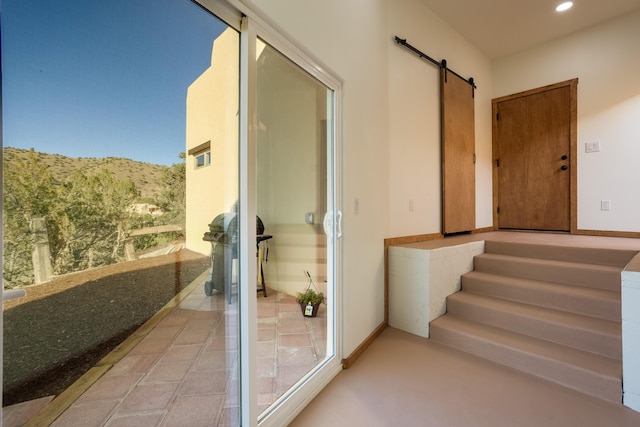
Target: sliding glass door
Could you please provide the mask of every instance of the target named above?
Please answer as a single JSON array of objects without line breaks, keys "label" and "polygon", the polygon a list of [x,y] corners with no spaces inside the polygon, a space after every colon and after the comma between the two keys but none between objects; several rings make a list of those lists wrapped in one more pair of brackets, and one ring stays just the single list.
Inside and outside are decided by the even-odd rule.
[{"label": "sliding glass door", "polygon": [[271,45],[258,38],[256,44],[257,108],[257,213],[265,225],[264,247],[268,245],[269,260],[264,259],[265,249],[259,249],[259,279],[264,278],[272,303],[258,302],[258,407],[265,410],[264,419],[284,401],[327,361],[335,357],[334,329],[335,297],[334,249],[336,236],[330,223],[334,201],[332,165],[334,98],[335,92]]}]

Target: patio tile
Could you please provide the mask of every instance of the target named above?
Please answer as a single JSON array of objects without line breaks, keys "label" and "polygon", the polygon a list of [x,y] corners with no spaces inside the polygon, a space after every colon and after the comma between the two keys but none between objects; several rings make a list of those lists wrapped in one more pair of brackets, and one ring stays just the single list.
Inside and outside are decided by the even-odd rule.
[{"label": "patio tile", "polygon": [[272,329],[258,329],[258,341],[274,341],[276,337],[276,329],[274,328]]},{"label": "patio tile", "polygon": [[280,322],[278,326],[278,332],[282,334],[285,333],[303,333],[308,332],[307,325],[303,319],[292,319],[286,322]]},{"label": "patio tile", "polygon": [[181,362],[176,362],[172,363],[158,364],[152,368],[148,374],[143,378],[142,383],[153,382],[170,382],[181,381],[186,375],[192,365],[192,361],[185,361]]},{"label": "patio tile", "polygon": [[133,426],[138,427],[153,427],[158,426],[165,416],[167,411],[163,411],[159,412],[140,414],[134,414],[113,418],[104,426],[107,427],[129,427]]},{"label": "patio tile", "polygon": [[275,388],[276,383],[275,381],[275,377],[259,377],[257,383],[257,387],[258,393],[265,394],[269,393],[273,393],[276,391]]},{"label": "patio tile", "polygon": [[307,333],[300,333],[298,334],[279,334],[278,338],[278,342],[281,347],[307,347],[312,345],[311,335]]},{"label": "patio tile", "polygon": [[180,384],[177,382],[173,383],[147,383],[138,385],[127,397],[122,403],[115,413],[123,415],[129,413],[147,411],[159,411],[167,408]]},{"label": "patio tile", "polygon": [[205,396],[193,396],[179,397],[170,408],[169,412],[162,425],[165,426],[188,426],[192,427],[205,426],[215,426],[221,414],[223,399],[223,395],[209,395]]},{"label": "patio tile", "polygon": [[158,363],[168,363],[180,361],[185,361],[189,360],[193,361],[197,356],[203,347],[203,345],[182,345],[178,346],[174,346],[168,349],[164,355],[159,359]]},{"label": "patio tile", "polygon": [[[133,425],[137,427],[162,426],[236,425],[238,420],[238,321],[237,304],[227,305],[224,297],[206,297],[200,288],[195,290],[181,306],[165,317],[158,326],[60,417],[55,426],[98,426],[113,427]],[[261,410],[265,409],[316,365],[316,361],[324,357],[326,349],[326,317],[304,318],[294,297],[270,291],[268,298],[258,298],[259,311],[262,315],[258,320],[257,366],[258,370],[258,403]],[[199,311],[185,310],[184,306],[196,306],[199,300]]]},{"label": "patio tile", "polygon": [[183,382],[183,386],[180,392],[181,396],[202,395],[222,394],[226,392],[228,379],[226,370],[217,370],[213,371],[202,371],[189,373]]},{"label": "patio tile", "polygon": [[208,371],[229,369],[233,364],[237,356],[237,352],[215,351],[211,351],[207,352],[203,352],[197,360],[195,364],[195,370],[200,371]]},{"label": "patio tile", "polygon": [[307,365],[292,366],[280,367],[278,375],[276,378],[277,395],[278,397],[282,395],[298,381],[315,367],[315,363]]},{"label": "patio tile", "polygon": [[257,325],[258,329],[265,328],[276,328],[277,318],[276,316],[271,316],[273,317],[258,318],[257,323]]},{"label": "patio tile", "polygon": [[164,319],[160,320],[159,326],[181,326],[185,325],[191,316],[192,312],[178,308],[169,313]]},{"label": "patio tile", "polygon": [[217,427],[235,427],[240,424],[239,407],[231,407],[229,408],[223,408],[220,420]]},{"label": "patio tile", "polygon": [[314,351],[309,347],[285,347],[278,349],[278,360],[277,362],[279,367],[286,366],[308,365],[317,363]]},{"label": "patio tile", "polygon": [[175,338],[178,333],[182,330],[183,326],[157,326],[154,330],[149,333],[147,337],[150,337],[150,339],[167,339]]},{"label": "patio tile", "polygon": [[152,354],[148,355],[127,355],[112,367],[104,376],[114,376],[138,373],[144,373],[148,372],[159,357],[157,354]]},{"label": "patio tile", "polygon": [[130,355],[151,354],[160,354],[166,351],[166,350],[171,344],[174,338],[156,338],[147,336],[136,346],[131,350]]},{"label": "patio tile", "polygon": [[276,358],[257,358],[257,371],[259,377],[271,377],[275,376],[275,370]]},{"label": "patio tile", "polygon": [[238,340],[231,336],[229,337],[223,336],[215,336],[210,338],[209,342],[205,345],[205,352],[213,351],[228,350],[237,350],[238,346]]},{"label": "patio tile", "polygon": [[257,344],[257,358],[269,357],[273,357],[272,358],[276,356],[276,341],[259,341]]},{"label": "patio tile", "polygon": [[143,376],[142,374],[128,374],[130,375],[112,376],[103,376],[78,399],[77,403],[86,403],[90,401],[122,399],[126,397],[129,392],[133,389]]},{"label": "patio tile", "polygon": [[104,425],[106,419],[120,401],[118,400],[104,400],[82,405],[73,405],[62,414],[59,418],[54,421],[51,425],[55,427],[73,427],[77,426],[88,427],[96,427]]},{"label": "patio tile", "polygon": [[175,338],[174,345],[176,345],[203,344],[207,341],[210,333],[210,329],[198,330],[189,330],[185,329]]},{"label": "patio tile", "polygon": [[278,308],[280,313],[289,312],[293,312],[302,314],[301,311],[300,304],[298,303],[280,303]]}]

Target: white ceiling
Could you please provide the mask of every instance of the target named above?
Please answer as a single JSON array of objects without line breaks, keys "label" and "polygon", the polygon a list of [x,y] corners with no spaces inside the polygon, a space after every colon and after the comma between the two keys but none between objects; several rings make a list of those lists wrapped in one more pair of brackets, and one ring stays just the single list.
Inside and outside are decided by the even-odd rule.
[{"label": "white ceiling", "polygon": [[573,0],[574,8],[562,13],[555,12],[555,6],[565,0],[420,0],[430,9],[492,59],[498,58],[555,38],[580,30],[628,13],[640,8],[640,0]]}]

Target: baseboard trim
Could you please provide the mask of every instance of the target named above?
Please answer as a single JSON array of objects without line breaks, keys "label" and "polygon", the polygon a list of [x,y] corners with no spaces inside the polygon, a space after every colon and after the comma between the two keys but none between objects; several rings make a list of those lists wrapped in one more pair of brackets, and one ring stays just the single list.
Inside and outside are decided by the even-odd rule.
[{"label": "baseboard trim", "polygon": [[492,226],[490,227],[479,228],[471,231],[471,234],[476,234],[490,232],[497,231],[497,228],[496,228]]},{"label": "baseboard trim", "polygon": [[384,330],[388,325],[386,321],[380,325],[358,346],[347,358],[342,360],[343,369],[347,369],[355,363],[356,361],[373,342]]},{"label": "baseboard trim", "polygon": [[617,231],[595,230],[586,230],[578,229],[572,234],[581,235],[586,235],[608,237],[614,237],[635,238],[640,238],[640,232],[631,232]]},{"label": "baseboard trim", "polygon": [[385,247],[403,244],[419,242],[444,238],[444,235],[441,233],[434,233],[430,234],[412,235],[407,236],[388,238],[384,239],[384,243]]}]

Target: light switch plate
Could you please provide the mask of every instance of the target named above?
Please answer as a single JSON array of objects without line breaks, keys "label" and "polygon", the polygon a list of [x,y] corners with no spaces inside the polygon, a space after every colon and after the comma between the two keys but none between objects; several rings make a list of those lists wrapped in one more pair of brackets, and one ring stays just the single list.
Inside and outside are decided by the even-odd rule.
[{"label": "light switch plate", "polygon": [[588,153],[596,152],[600,152],[600,142],[598,141],[594,141],[596,142],[587,142],[585,145],[585,151]]}]

